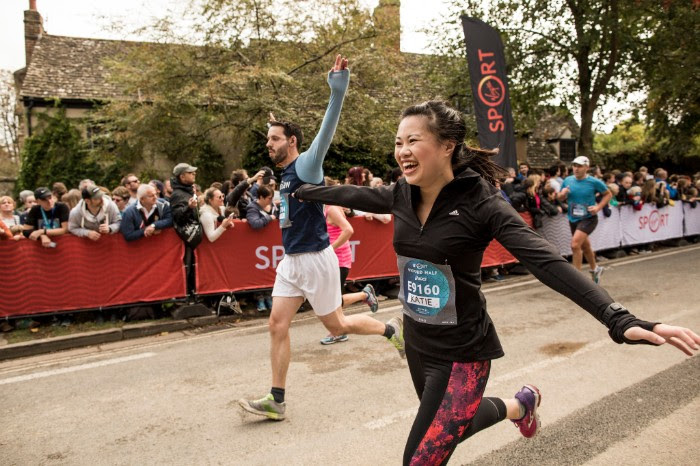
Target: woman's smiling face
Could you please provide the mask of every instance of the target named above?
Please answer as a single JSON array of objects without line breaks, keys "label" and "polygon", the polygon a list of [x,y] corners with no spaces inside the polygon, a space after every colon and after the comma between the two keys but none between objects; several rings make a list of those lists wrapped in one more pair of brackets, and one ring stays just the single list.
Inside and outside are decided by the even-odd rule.
[{"label": "woman's smiling face", "polygon": [[395,147],[395,158],[409,184],[426,187],[433,183],[438,178],[443,176],[446,171],[451,171],[451,157],[454,143],[441,143],[429,129],[427,116],[410,116],[401,120],[396,136]]}]

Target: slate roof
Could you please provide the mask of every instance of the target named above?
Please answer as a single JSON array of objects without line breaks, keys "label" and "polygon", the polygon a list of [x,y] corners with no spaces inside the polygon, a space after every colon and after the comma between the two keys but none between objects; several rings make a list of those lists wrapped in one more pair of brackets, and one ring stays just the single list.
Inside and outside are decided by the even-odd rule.
[{"label": "slate roof", "polygon": [[105,59],[112,59],[144,43],[136,42],[68,37],[43,34],[33,50],[31,61],[27,68],[20,92],[20,97],[29,97],[92,100],[100,100],[129,98],[109,77],[109,70],[105,63]]}]

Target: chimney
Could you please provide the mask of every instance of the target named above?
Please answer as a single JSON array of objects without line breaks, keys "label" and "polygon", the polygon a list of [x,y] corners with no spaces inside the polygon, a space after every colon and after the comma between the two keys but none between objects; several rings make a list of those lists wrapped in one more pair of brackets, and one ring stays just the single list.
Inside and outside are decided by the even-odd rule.
[{"label": "chimney", "polygon": [[44,32],[43,25],[43,19],[38,11],[36,5],[36,0],[29,0],[29,10],[24,11],[25,50],[26,65],[29,65],[34,48],[39,39]]}]

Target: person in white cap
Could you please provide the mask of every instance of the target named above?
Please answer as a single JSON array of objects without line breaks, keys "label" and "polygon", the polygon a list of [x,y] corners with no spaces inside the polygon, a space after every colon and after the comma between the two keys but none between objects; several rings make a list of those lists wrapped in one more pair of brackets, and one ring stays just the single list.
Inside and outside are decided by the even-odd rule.
[{"label": "person in white cap", "polygon": [[[573,237],[571,242],[572,254],[572,264],[580,271],[582,267],[582,260],[584,256],[588,262],[593,280],[599,284],[604,268],[596,264],[595,255],[588,236],[596,229],[598,221],[597,213],[612,199],[612,194],[606,185],[600,180],[588,174],[589,160],[586,156],[577,156],[572,163],[574,175],[567,177],[562,184],[562,189],[558,195],[558,199],[562,201],[568,199],[568,217]],[[598,192],[603,194],[600,202],[596,203],[595,199]]]}]

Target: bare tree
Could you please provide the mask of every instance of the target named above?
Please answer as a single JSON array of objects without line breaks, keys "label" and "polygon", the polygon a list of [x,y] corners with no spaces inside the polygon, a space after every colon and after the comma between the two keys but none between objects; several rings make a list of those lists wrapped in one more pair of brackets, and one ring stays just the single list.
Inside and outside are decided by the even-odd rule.
[{"label": "bare tree", "polygon": [[7,153],[12,163],[20,163],[19,132],[19,117],[17,113],[17,98],[13,75],[9,70],[0,70],[0,143]]}]

